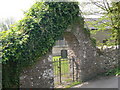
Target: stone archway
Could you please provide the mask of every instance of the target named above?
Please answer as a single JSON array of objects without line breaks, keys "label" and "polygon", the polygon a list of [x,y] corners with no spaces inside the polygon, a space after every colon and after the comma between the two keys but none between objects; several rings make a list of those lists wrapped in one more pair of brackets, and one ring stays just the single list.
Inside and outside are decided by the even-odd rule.
[{"label": "stone archway", "polygon": [[[108,70],[115,65],[116,67],[117,63],[113,65],[113,57],[117,59],[118,55],[114,53],[118,51],[114,51],[110,57],[107,56],[107,57],[102,54],[100,55],[97,50],[98,50],[92,43],[91,38],[90,40],[90,36],[85,30],[87,29],[84,29],[84,25],[80,25],[85,23],[80,21],[78,22],[80,23],[74,23],[74,25],[72,25],[64,32],[64,36],[65,38],[68,43],[69,48],[74,52],[77,58],[79,73],[79,80],[82,81],[86,81],[93,78],[94,77],[98,74],[105,71],[104,70],[104,69]],[[37,64],[32,66],[32,67],[27,68],[21,73],[20,82],[20,87],[23,88],[53,88],[54,86],[54,77],[52,61],[52,54],[50,51],[49,53],[38,60]],[[107,65],[106,63],[107,61]],[[105,55],[105,52],[104,53]]]},{"label": "stone archway", "polygon": [[[90,37],[89,35],[85,33],[84,29],[84,25],[81,25],[76,23],[75,26],[73,26],[67,30],[64,34],[64,36],[66,40],[67,41],[69,46],[73,51],[76,55],[79,69],[80,74],[79,72],[80,77],[79,78],[80,81],[85,81],[94,77],[100,70],[99,71],[99,66],[97,62],[96,55],[97,55],[96,50],[95,46],[94,48],[91,42]],[[20,80],[20,87],[23,88],[47,88],[54,87],[54,83],[53,83],[54,78],[52,62],[52,55],[53,54],[49,53],[47,55],[42,57],[37,63],[37,64],[29,68],[25,69],[21,75]],[[85,23],[83,22],[82,22],[80,23]]]},{"label": "stone archway", "polygon": [[[107,70],[108,70],[117,66],[118,58],[118,50],[113,49],[113,51],[112,52],[110,48],[106,53],[106,51],[102,52],[98,52],[98,48],[95,47],[97,46],[94,46],[91,40],[90,35],[86,30],[88,30],[84,28],[84,22],[81,22],[84,20],[80,21],[79,21],[70,26],[64,33],[64,37],[68,43],[69,48],[75,53],[77,59],[79,72],[79,80],[83,82],[93,78],[98,74]],[[20,83],[20,87],[23,88],[53,88],[54,86],[54,76],[53,69],[52,58],[52,54],[50,51],[46,56],[42,56],[44,57],[37,59],[39,60],[36,65],[33,65],[32,67],[24,69],[22,74],[21,72]],[[107,56],[107,52],[111,52],[108,54]]]}]

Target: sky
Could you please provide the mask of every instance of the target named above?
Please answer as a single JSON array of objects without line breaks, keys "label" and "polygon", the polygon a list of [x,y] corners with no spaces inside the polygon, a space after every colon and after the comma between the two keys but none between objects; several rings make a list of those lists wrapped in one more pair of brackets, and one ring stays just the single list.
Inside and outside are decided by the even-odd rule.
[{"label": "sky", "polygon": [[[35,2],[35,0],[0,0],[0,20],[3,20],[1,19],[12,17],[16,19],[16,20],[20,20],[24,15],[23,16],[23,11],[25,11],[31,7]],[[81,2],[86,2],[90,0],[77,0]],[[90,6],[89,8],[85,8],[83,9],[90,10]],[[97,15],[93,16],[96,17],[97,17]]]},{"label": "sky", "polygon": [[0,19],[12,17],[17,19],[21,19],[23,16],[23,11],[24,11],[31,7],[31,5],[35,2],[32,0],[0,0]]},{"label": "sky", "polygon": [[[23,16],[23,11],[25,11],[31,7],[31,5],[33,5],[35,1],[36,0],[0,0],[0,20],[5,19],[3,18],[8,18],[12,17],[16,19],[16,20],[20,20],[24,15]],[[81,1],[90,1],[88,0],[78,0]]]}]

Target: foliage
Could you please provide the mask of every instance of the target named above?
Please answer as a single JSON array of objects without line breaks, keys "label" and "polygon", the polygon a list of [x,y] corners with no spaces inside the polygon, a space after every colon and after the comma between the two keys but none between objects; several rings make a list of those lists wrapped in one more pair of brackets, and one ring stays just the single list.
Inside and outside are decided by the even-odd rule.
[{"label": "foliage", "polygon": [[96,46],[96,39],[94,38],[90,38],[92,43],[95,48]]},{"label": "foliage", "polygon": [[0,32],[0,38],[2,42],[2,54],[3,74],[2,76],[3,88],[9,88],[15,86],[19,87],[19,79],[20,71],[25,67],[26,67],[34,64],[38,58],[44,55],[51,50],[55,42],[62,34],[70,24],[74,21],[76,17],[78,17],[79,12],[79,8],[77,3],[73,2],[37,2],[25,13],[25,17],[21,20],[15,24],[14,24],[10,30],[6,31]]},{"label": "foliage", "polygon": [[120,75],[120,68],[114,68],[116,69],[112,69],[105,73],[105,75],[109,76],[107,75],[113,75],[117,76]]},{"label": "foliage", "polygon": [[[94,2],[94,0],[90,0],[93,2],[91,3],[95,5],[102,10],[102,18],[101,16],[98,20],[91,22],[88,21],[88,24],[89,22],[90,26],[93,26],[99,30],[92,30],[91,33],[93,33],[93,34],[99,31],[109,30],[107,31],[110,33],[110,37],[107,42],[107,45],[118,45],[118,40],[119,42],[118,38],[120,33],[120,1],[118,2],[114,2],[110,3],[106,0],[104,0],[100,2]],[[97,13],[100,14],[101,14],[101,12]]]}]

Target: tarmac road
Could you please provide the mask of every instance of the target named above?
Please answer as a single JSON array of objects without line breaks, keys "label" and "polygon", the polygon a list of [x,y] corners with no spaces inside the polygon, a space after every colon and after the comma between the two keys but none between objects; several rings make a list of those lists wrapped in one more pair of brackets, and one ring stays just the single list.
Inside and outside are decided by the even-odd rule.
[{"label": "tarmac road", "polygon": [[[90,80],[91,81],[85,82],[86,83],[80,84],[80,85],[73,86],[72,88],[118,88],[118,86],[120,87],[120,85],[118,85],[118,77],[120,81],[120,76],[109,76],[109,77],[101,77],[94,80]],[[120,83],[119,83],[120,84]]]}]

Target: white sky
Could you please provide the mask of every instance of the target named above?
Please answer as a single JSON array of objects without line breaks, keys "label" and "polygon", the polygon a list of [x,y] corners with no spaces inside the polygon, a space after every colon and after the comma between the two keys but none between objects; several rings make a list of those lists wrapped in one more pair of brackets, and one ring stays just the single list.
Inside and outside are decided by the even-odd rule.
[{"label": "white sky", "polygon": [[[23,16],[23,11],[24,11],[30,8],[31,6],[35,1],[36,0],[0,0],[0,20],[6,18],[12,17],[18,20],[22,18]],[[81,1],[90,1],[88,0],[78,0]]]},{"label": "white sky", "polygon": [[0,19],[6,18],[9,17],[7,18],[12,17],[18,19],[22,18],[23,16],[23,11],[29,9],[27,8],[31,8],[29,7],[33,4],[33,0],[0,0]]},{"label": "white sky", "polygon": [[[36,0],[0,0],[0,20],[4,18],[7,18],[12,17],[18,20],[22,18],[23,16],[23,11],[24,11],[31,7],[31,6],[34,2]],[[86,1],[85,2],[90,0],[77,0],[81,2],[84,1],[82,2]]]}]

